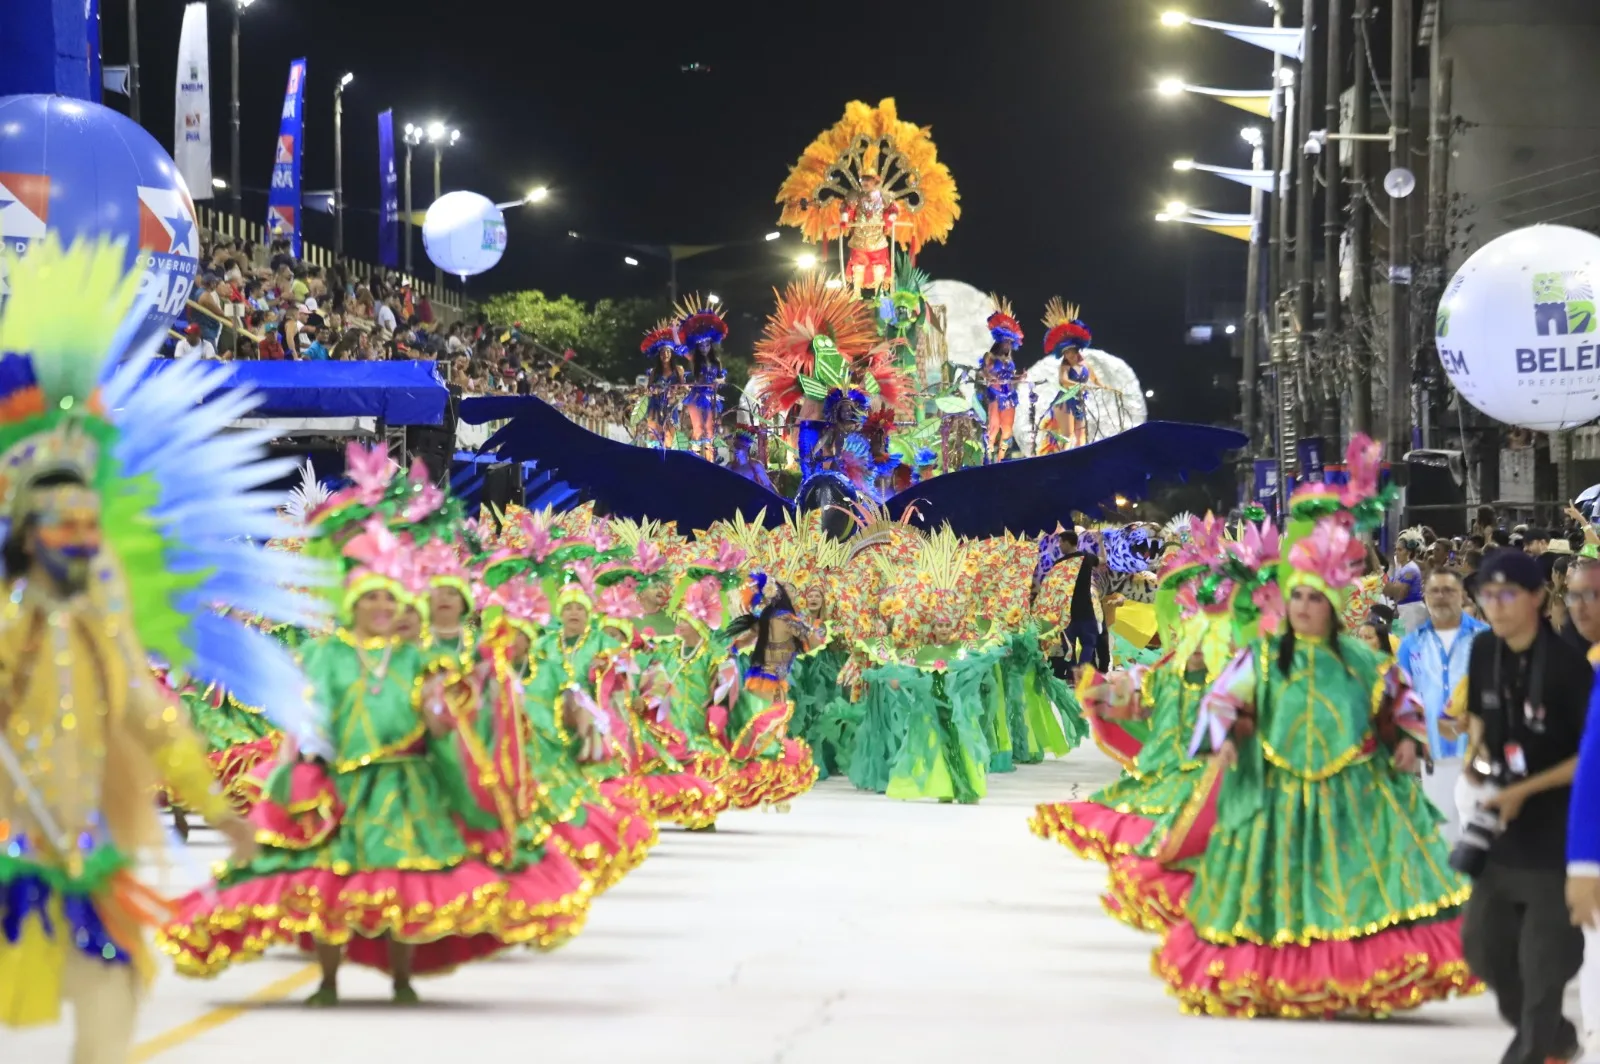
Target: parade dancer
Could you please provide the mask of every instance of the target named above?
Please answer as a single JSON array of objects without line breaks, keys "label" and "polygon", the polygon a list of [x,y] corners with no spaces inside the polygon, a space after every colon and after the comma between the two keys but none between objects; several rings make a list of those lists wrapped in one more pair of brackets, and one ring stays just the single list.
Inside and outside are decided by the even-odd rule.
[{"label": "parade dancer", "polygon": [[715,440],[723,405],[720,389],[727,375],[720,358],[721,346],[730,332],[725,318],[712,302],[702,302],[698,296],[692,296],[677,308],[677,333],[686,348],[689,361],[688,394],[684,401],[683,410],[690,420],[690,448],[708,460],[716,461]]},{"label": "parade dancer", "polygon": [[478,858],[468,836],[503,824],[488,809],[517,799],[503,791],[516,781],[504,775],[485,801],[483,778],[467,778],[457,747],[478,727],[484,672],[458,675],[459,658],[429,658],[422,648],[394,637],[402,606],[424,592],[422,569],[408,535],[427,535],[429,522],[450,513],[441,492],[428,492],[425,472],[399,476],[382,451],[352,449],[351,485],[320,511],[318,524],[331,534],[313,545],[336,553],[347,573],[336,606],[342,626],[331,636],[307,643],[301,657],[323,720],[311,743],[289,744],[252,815],[263,851],[251,861],[231,864],[220,872],[216,888],[190,894],[162,935],[182,974],[212,977],[233,963],[253,959],[275,945],[293,945],[316,954],[323,982],[307,1004],[327,1007],[339,1003],[338,972],[345,961],[387,972],[397,1004],[417,1001],[411,977],[443,972],[517,944],[558,945],[583,925],[592,892],[577,869],[558,851],[533,849]]},{"label": "parade dancer", "polygon": [[1329,1017],[1345,1014],[1386,1015],[1475,988],[1462,953],[1460,909],[1470,889],[1452,869],[1437,827],[1439,818],[1414,775],[1426,754],[1426,717],[1396,667],[1341,630],[1337,613],[1362,566],[1364,551],[1344,513],[1332,513],[1292,543],[1279,581],[1285,592],[1288,629],[1249,646],[1219,677],[1204,700],[1198,738],[1226,767],[1216,803],[1215,827],[1196,869],[1183,920],[1172,928],[1153,964],[1187,1012],[1232,1016]]},{"label": "parade dancer", "polygon": [[124,273],[122,244],[81,243],[64,252],[52,234],[0,265],[10,286],[0,329],[0,511],[7,596],[0,617],[0,817],[0,1025],[29,1026],[58,1023],[63,1002],[74,1006],[76,1064],[127,1064],[137,1023],[139,1000],[157,971],[142,931],[160,922],[171,906],[138,881],[134,870],[164,844],[153,798],[159,782],[221,831],[242,860],[254,853],[253,833],[214,783],[203,749],[168,692],[148,671],[151,653],[204,684],[222,685],[273,711],[278,727],[298,732],[310,717],[299,669],[276,642],[234,619],[235,615],[315,627],[325,615],[303,596],[282,588],[315,584],[317,571],[291,555],[263,551],[258,541],[289,531],[263,487],[283,473],[261,459],[265,450],[220,431],[252,406],[237,396],[206,404],[225,384],[226,372],[196,362],[144,384],[160,335],[146,326],[156,298],[140,296],[142,273]]},{"label": "parade dancer", "polygon": [[875,294],[887,291],[892,279],[891,249],[895,241],[895,231],[900,211],[894,200],[885,196],[877,168],[865,163],[859,173],[859,191],[847,198],[840,212],[842,226],[849,235],[846,242],[850,252],[845,272],[856,298],[860,299],[868,288]]},{"label": "parade dancer", "polygon": [[676,363],[676,356],[685,352],[678,346],[676,329],[672,321],[664,321],[645,334],[640,347],[642,356],[656,359],[647,372],[644,419],[649,445],[661,449],[671,446],[675,439],[677,428],[677,396],[685,384],[684,368]]},{"label": "parade dancer", "polygon": [[1018,401],[1017,368],[1013,353],[1021,344],[1024,334],[1007,300],[993,294],[992,299],[996,308],[986,321],[994,344],[979,362],[978,371],[984,386],[984,398],[987,415],[987,433],[986,456],[993,461],[1000,461],[1011,444]]},{"label": "parade dancer", "polygon": [[1095,370],[1085,361],[1084,350],[1092,341],[1092,334],[1080,317],[1077,304],[1064,304],[1059,297],[1053,297],[1047,304],[1043,321],[1048,330],[1044,342],[1045,356],[1059,358],[1059,393],[1052,403],[1042,429],[1043,433],[1036,450],[1040,454],[1053,453],[1088,444],[1086,389],[1102,387]]},{"label": "parade dancer", "polygon": [[794,708],[789,695],[789,677],[796,658],[821,646],[823,636],[809,628],[797,614],[788,589],[764,572],[752,571],[740,594],[745,612],[727,625],[726,634],[737,646],[746,647],[743,669],[737,683],[717,688],[708,711],[708,723],[713,736],[727,753],[731,765],[721,784],[734,808],[769,806],[786,813],[791,800],[811,788],[818,775],[809,747],[801,740],[785,737]]}]

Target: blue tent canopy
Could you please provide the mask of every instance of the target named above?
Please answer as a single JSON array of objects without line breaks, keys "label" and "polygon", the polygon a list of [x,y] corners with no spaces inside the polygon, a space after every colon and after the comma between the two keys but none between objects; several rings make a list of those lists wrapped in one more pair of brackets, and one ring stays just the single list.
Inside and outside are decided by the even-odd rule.
[{"label": "blue tent canopy", "polygon": [[[391,426],[442,424],[449,394],[433,361],[379,362],[268,362],[232,363],[228,388],[248,388],[257,392],[263,401],[251,416],[265,418],[374,417]],[[175,363],[158,359],[147,366],[146,376],[168,371]]]}]

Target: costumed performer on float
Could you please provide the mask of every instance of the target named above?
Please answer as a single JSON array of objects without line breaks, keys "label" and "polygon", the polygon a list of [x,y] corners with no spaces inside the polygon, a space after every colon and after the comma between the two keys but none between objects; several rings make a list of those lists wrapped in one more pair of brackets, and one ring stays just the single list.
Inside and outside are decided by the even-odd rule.
[{"label": "costumed performer on float", "polygon": [[179,363],[148,376],[162,332],[148,323],[156,297],[139,295],[143,274],[125,271],[123,244],[79,242],[64,253],[53,234],[0,265],[11,290],[0,317],[0,505],[7,598],[0,610],[0,683],[9,694],[0,705],[0,1026],[20,1027],[58,1023],[63,1003],[73,1004],[77,1064],[127,1064],[140,1001],[157,970],[142,931],[162,921],[171,905],[137,880],[135,869],[164,845],[154,801],[158,781],[228,837],[239,860],[254,853],[253,830],[233,814],[176,702],[149,672],[149,656],[267,708],[291,735],[303,731],[311,715],[300,673],[284,649],[234,616],[315,627],[325,614],[291,586],[313,587],[323,579],[321,568],[257,544],[288,531],[266,486],[293,469],[293,463],[263,461],[267,433],[226,433],[225,426],[255,407],[251,396],[224,393],[226,370],[202,362]]},{"label": "costumed performer on float", "polygon": [[1036,449],[1037,454],[1055,453],[1088,444],[1086,389],[1103,387],[1094,369],[1085,359],[1084,349],[1092,343],[1092,334],[1080,317],[1077,304],[1064,304],[1059,297],[1053,297],[1047,304],[1043,321],[1048,330],[1044,340],[1044,351],[1047,357],[1059,357],[1059,393],[1050,406]]},{"label": "costumed performer on float", "polygon": [[729,334],[728,322],[712,301],[702,301],[697,294],[677,307],[677,332],[689,360],[688,389],[682,409],[690,421],[689,448],[710,461],[716,460],[715,442],[723,406],[720,390],[727,375],[721,361],[721,346]]},{"label": "costumed performer on float", "polygon": [[986,458],[992,461],[1000,461],[1011,444],[1019,399],[1016,381],[1018,375],[1014,352],[1021,345],[1024,335],[1008,301],[997,295],[991,295],[996,310],[986,320],[994,344],[980,359],[978,369],[983,388],[987,417]]},{"label": "costumed performer on float", "polygon": [[302,663],[322,716],[317,749],[289,744],[252,815],[263,850],[252,861],[231,863],[219,873],[216,889],[190,894],[162,935],[182,974],[208,977],[281,944],[316,952],[323,981],[307,1004],[327,1007],[339,1003],[337,973],[345,960],[389,973],[396,1004],[415,1003],[412,976],[438,974],[520,943],[556,946],[583,926],[591,887],[562,853],[531,848],[505,855],[500,868],[474,855],[467,834],[500,826],[481,804],[455,747],[475,730],[484,671],[456,676],[457,659],[435,657],[394,635],[403,604],[425,595],[425,579],[411,537],[444,536],[443,496],[428,483],[425,471],[402,474],[380,449],[351,448],[348,473],[353,483],[318,512],[317,525],[335,531],[312,544],[337,554],[347,570],[336,608],[342,627],[302,647]]},{"label": "costumed performer on float", "polygon": [[659,323],[645,334],[640,346],[641,355],[654,359],[647,372],[643,418],[649,446],[662,450],[674,445],[678,424],[678,402],[686,381],[684,370],[676,361],[677,356],[688,353],[678,345],[675,322],[668,320]]},{"label": "costumed performer on float", "polygon": [[1286,596],[1287,630],[1245,648],[1204,697],[1197,739],[1227,767],[1217,797],[1215,827],[1196,869],[1183,920],[1172,928],[1152,963],[1187,1012],[1229,1016],[1330,1017],[1346,1014],[1380,1016],[1476,989],[1462,954],[1460,911],[1471,889],[1450,867],[1438,819],[1415,774],[1426,755],[1426,717],[1399,669],[1340,628],[1338,611],[1362,567],[1365,553],[1348,506],[1354,495],[1377,496],[1376,462],[1354,468],[1341,508],[1318,519],[1308,534],[1305,517],[1290,526],[1279,582]]}]

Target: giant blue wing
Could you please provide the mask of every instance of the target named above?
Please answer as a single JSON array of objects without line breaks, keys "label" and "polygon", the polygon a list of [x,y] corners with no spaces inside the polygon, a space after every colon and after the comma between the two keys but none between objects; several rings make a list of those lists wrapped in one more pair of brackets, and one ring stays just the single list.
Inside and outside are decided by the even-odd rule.
[{"label": "giant blue wing", "polygon": [[676,522],[681,531],[699,530],[739,513],[752,522],[763,509],[768,527],[780,526],[793,503],[756,483],[689,452],[639,447],[607,439],[579,426],[542,400],[527,395],[467,399],[461,403],[459,417],[471,425],[506,419],[510,422],[494,433],[482,448],[509,462],[535,462],[539,468],[593,498],[615,517]]},{"label": "giant blue wing", "polygon": [[1227,452],[1246,446],[1247,438],[1237,431],[1209,426],[1159,421],[1143,423],[1129,430],[1079,448],[1055,454],[959,470],[923,481],[887,500],[890,514],[898,519],[913,504],[922,524],[930,528],[948,522],[957,535],[977,538],[1010,532],[1021,535],[1049,533],[1074,510],[1092,514],[1118,494],[1135,499],[1145,494],[1151,480],[1177,478],[1218,468]]}]

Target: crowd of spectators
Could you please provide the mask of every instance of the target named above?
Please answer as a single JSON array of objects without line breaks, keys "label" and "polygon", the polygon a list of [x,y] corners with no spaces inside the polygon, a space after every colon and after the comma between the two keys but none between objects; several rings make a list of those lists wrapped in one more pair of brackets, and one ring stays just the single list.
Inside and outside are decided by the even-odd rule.
[{"label": "crowd of spectators", "polygon": [[575,364],[573,352],[554,353],[518,327],[479,320],[443,322],[425,295],[414,292],[397,273],[380,269],[363,278],[339,263],[326,269],[292,257],[288,240],[275,240],[264,251],[244,241],[204,238],[201,267],[191,294],[187,318],[176,326],[171,356],[229,361],[367,361],[418,360],[437,361],[442,379],[459,395],[534,394],[578,419],[625,425],[632,401],[622,386],[599,380]]}]

